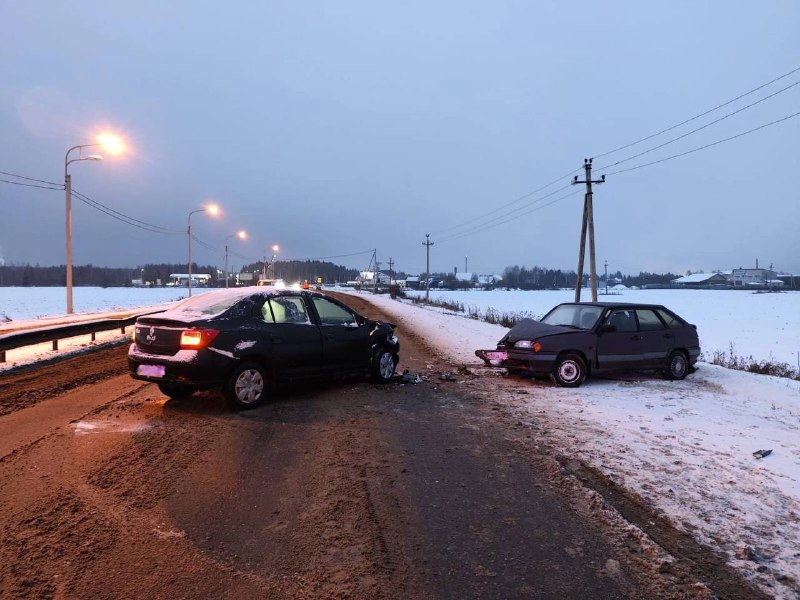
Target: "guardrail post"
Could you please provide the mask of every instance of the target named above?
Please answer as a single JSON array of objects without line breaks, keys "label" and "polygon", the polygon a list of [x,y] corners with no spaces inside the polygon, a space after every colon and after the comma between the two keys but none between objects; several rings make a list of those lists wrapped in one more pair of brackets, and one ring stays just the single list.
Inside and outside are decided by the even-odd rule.
[{"label": "guardrail post", "polygon": [[56,339],[55,338],[52,342],[52,350],[54,351],[58,351],[58,340]]},{"label": "guardrail post", "polygon": [[0,351],[0,363],[2,363],[6,362],[6,352],[4,351]]},{"label": "guardrail post", "polygon": [[92,332],[91,335],[91,340],[93,343],[96,339],[96,332]]}]

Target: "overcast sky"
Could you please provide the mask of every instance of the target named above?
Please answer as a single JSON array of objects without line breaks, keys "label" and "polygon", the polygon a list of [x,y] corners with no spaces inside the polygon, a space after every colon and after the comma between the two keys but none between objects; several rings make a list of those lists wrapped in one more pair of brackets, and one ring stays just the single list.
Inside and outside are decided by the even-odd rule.
[{"label": "overcast sky", "polygon": [[[232,267],[260,259],[273,243],[286,259],[339,257],[377,248],[378,260],[410,273],[425,271],[425,234],[431,234],[431,271],[500,272],[510,264],[576,269],[584,187],[565,187],[587,157],[596,157],[594,175],[610,174],[594,193],[597,267],[625,273],[727,269],[758,264],[800,273],[800,116],[675,160],[615,175],[609,173],[681,153],[800,112],[800,85],[675,142],[614,167],[600,168],[657,146],[800,81],[800,71],[686,125],[607,156],[599,155],[684,121],[800,67],[800,4],[796,0],[640,2],[363,1],[205,2],[0,1],[0,171],[63,184],[65,151],[107,128],[123,134],[131,150],[124,156],[70,164],[74,189],[116,212],[175,232],[158,234],[122,223],[76,199],[73,204],[75,264],[134,267],[147,263],[187,262],[187,215],[212,199],[224,209],[224,216],[192,215],[195,262],[223,266],[225,239],[240,228],[251,234],[246,242],[228,239]],[[56,265],[65,263],[64,192],[0,183],[0,257],[8,264]],[[370,255],[331,258],[333,262],[364,268]],[[33,183],[0,173],[0,179]]]}]

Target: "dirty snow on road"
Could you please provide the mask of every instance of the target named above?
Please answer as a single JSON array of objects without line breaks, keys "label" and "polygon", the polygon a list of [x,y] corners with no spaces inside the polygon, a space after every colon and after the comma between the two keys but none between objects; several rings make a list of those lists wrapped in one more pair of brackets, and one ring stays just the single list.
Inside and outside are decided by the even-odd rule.
[{"label": "dirty snow on road", "polygon": [[[646,374],[607,379],[593,379],[576,389],[561,389],[548,382],[519,380],[525,392],[509,394],[508,405],[522,423],[545,423],[549,440],[565,454],[581,459],[667,515],[677,528],[692,534],[697,540],[724,551],[733,565],[780,600],[800,598],[800,382],[746,373],[700,363],[698,371],[683,381],[671,382]],[[507,329],[436,309],[393,300],[385,296],[372,296],[371,301],[397,318],[401,327],[411,328],[457,364],[476,364],[475,348],[491,348]],[[756,458],[754,451],[772,450],[766,457]]]}]

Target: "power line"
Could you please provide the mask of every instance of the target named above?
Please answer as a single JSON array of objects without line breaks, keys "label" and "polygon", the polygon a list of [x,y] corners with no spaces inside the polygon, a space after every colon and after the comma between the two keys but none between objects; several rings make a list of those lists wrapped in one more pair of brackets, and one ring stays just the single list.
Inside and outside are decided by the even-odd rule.
[{"label": "power line", "polygon": [[[501,221],[491,225],[480,225],[470,230],[444,238],[437,241],[440,243],[456,240],[473,234],[482,232],[515,220],[520,217],[525,216],[543,209],[572,196],[580,194],[582,190],[575,190],[567,194],[561,196],[549,202],[533,208],[520,214],[514,215]],[[571,187],[571,185],[567,185],[566,187]]]},{"label": "power line", "polygon": [[375,251],[372,249],[364,251],[347,254],[338,255],[322,257],[295,259],[284,258],[283,260],[306,261],[312,261],[317,260],[317,261],[333,259],[340,258],[345,258],[363,255],[372,253]]},{"label": "power line", "polygon": [[11,180],[0,179],[0,182],[19,186],[52,190],[63,190],[63,186],[59,187],[51,187],[43,185],[25,183],[23,182],[9,181]]},{"label": "power line", "polygon": [[0,174],[21,179],[27,180],[59,187],[64,190],[64,185],[59,183],[49,181],[26,176],[21,175],[4,171],[0,171]]},{"label": "power line", "polygon": [[192,234],[192,238],[196,243],[205,248],[211,251],[217,253],[222,251],[220,249],[211,245],[197,237],[196,235]]},{"label": "power line", "polygon": [[714,142],[654,161],[608,173],[609,176],[632,171],[664,162],[690,154],[727,142],[790,119],[800,115],[800,111],[787,116],[726,138],[718,140]]},{"label": "power line", "polygon": [[552,196],[572,186],[569,183],[531,202],[516,208],[510,211],[473,226],[468,230],[461,232],[452,234],[439,240],[446,241],[459,238],[470,233],[483,230],[487,228],[491,228],[492,224],[498,221],[502,224],[533,211],[525,212],[519,212]]},{"label": "power line", "polygon": [[786,91],[800,84],[800,80],[792,84],[754,102],[727,114],[704,125],[672,139],[624,159],[618,161],[599,168],[601,170],[619,165],[654,151],[702,130],[708,127],[748,109],[760,103]]},{"label": "power line", "polygon": [[149,223],[136,219],[118,211],[75,190],[71,194],[90,206],[120,221],[130,225],[156,233],[171,234],[184,233],[181,231],[167,228]]},{"label": "power line", "polygon": [[[593,155],[595,159],[615,153],[668,132],[716,111],[756,92],[799,71],[800,67],[797,67],[729,100],[703,112],[657,132],[605,152]],[[473,218],[453,226],[434,232],[436,234],[440,234],[465,227],[477,222],[542,191],[575,173],[581,169],[574,169],[548,183],[509,202]],[[608,168],[635,158],[692,134],[713,124],[758,104],[799,84],[799,81],[743,108],[733,112],[702,127],[651,149],[602,168]],[[440,241],[461,237],[459,233]],[[529,206],[534,203],[524,205]]]},{"label": "power line", "polygon": [[666,128],[658,132],[639,139],[603,153],[592,155],[595,159],[612,154],[663,134],[709,114],[717,110],[733,103],[740,99],[745,97],[795,73],[800,71],[800,67],[797,67],[773,79],[734,98],[705,111],[681,122]]},{"label": "power line", "polygon": [[[534,195],[542,191],[575,173],[581,169],[573,169],[567,173],[536,189],[520,196],[515,199],[478,216],[456,225],[434,232],[434,234],[439,234],[456,229],[460,228],[480,220],[497,212],[518,202]],[[533,202],[538,201],[549,196],[545,196]],[[520,208],[527,206],[533,203],[529,203]]]}]

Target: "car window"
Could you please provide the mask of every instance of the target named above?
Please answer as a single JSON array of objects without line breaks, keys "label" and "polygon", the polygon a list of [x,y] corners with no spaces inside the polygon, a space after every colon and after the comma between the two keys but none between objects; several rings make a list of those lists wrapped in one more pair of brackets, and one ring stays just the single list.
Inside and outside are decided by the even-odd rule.
[{"label": "car window", "polygon": [[674,315],[663,309],[657,309],[657,312],[662,318],[669,328],[676,329],[684,327],[684,323],[680,320]]},{"label": "car window", "polygon": [[596,323],[602,312],[603,308],[596,306],[589,306],[577,304],[564,304],[556,307],[542,318],[541,322],[551,325],[561,325],[574,327],[578,328],[589,329]]},{"label": "car window", "polygon": [[319,315],[321,325],[331,325],[358,326],[357,316],[352,312],[326,298],[318,297],[313,297],[314,305]]},{"label": "car window", "polygon": [[302,298],[293,296],[282,296],[269,299],[268,303],[274,323],[283,324],[289,323],[298,324],[310,324],[310,322]]},{"label": "car window", "polygon": [[615,326],[617,332],[637,332],[637,326],[633,310],[623,309],[615,309],[610,312],[606,319],[605,324]]},{"label": "car window", "polygon": [[639,327],[641,331],[647,331],[662,330],[666,328],[657,315],[654,310],[648,309],[638,309],[636,313],[639,323]]}]

